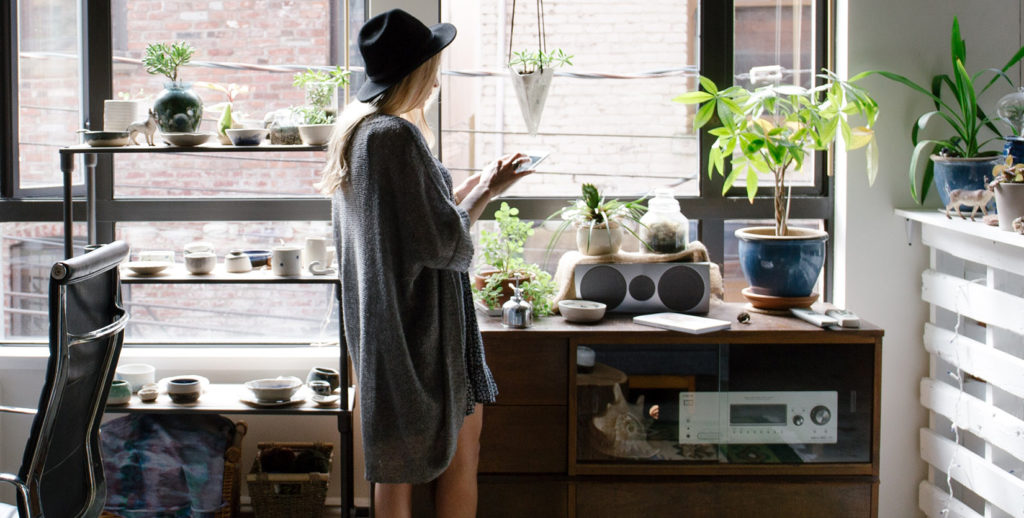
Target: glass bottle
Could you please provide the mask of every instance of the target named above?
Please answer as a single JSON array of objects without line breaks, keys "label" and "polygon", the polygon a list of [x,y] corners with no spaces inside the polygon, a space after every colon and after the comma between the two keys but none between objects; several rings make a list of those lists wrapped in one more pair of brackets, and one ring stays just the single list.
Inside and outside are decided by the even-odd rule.
[{"label": "glass bottle", "polygon": [[681,212],[679,203],[675,198],[673,189],[656,189],[655,196],[648,203],[648,211],[640,220],[640,237],[648,246],[640,245],[641,251],[657,253],[674,253],[684,251],[689,241],[689,221]]}]

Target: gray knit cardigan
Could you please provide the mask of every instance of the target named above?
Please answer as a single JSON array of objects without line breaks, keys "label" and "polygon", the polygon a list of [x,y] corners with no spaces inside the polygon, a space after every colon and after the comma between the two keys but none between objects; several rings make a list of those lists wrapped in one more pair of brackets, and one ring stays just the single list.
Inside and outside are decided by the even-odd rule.
[{"label": "gray knit cardigan", "polygon": [[450,178],[430,153],[419,131],[409,122],[394,116],[375,115],[362,122],[353,135],[349,152],[350,177],[333,196],[333,218],[340,268],[342,318],[348,350],[354,363],[359,392],[367,480],[386,483],[423,483],[438,477],[450,463],[469,401],[465,350],[467,319],[476,316],[465,311],[462,278],[470,266],[473,251],[468,214],[453,203]]}]

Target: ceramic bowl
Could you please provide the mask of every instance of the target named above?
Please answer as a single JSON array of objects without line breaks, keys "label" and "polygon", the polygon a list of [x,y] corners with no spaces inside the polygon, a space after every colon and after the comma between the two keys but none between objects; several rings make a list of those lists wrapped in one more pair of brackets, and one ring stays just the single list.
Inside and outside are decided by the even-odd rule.
[{"label": "ceramic bowl", "polygon": [[131,398],[131,386],[127,381],[121,380],[113,380],[110,388],[106,402],[107,405],[123,405],[129,403]]},{"label": "ceramic bowl", "polygon": [[313,367],[309,372],[307,376],[306,382],[310,383],[314,381],[325,381],[329,383],[332,392],[340,387],[340,373],[335,369],[327,367]]},{"label": "ceramic bowl", "polygon": [[184,259],[186,268],[190,273],[199,275],[211,273],[215,269],[217,262],[217,256],[210,252],[193,252],[185,255]]},{"label": "ceramic bowl", "polygon": [[238,128],[226,129],[227,135],[233,145],[238,146],[259,146],[267,136],[269,131],[264,129]]},{"label": "ceramic bowl", "polygon": [[128,364],[118,365],[115,371],[115,375],[116,379],[123,380],[129,383],[131,387],[131,392],[138,392],[143,385],[153,383],[155,379],[155,369],[152,365],[139,363],[137,364]]},{"label": "ceramic bowl", "polygon": [[138,253],[138,261],[161,261],[169,263],[174,263],[175,257],[174,251],[168,250],[155,250],[151,251],[142,251]]},{"label": "ceramic bowl", "polygon": [[204,241],[195,241],[189,243],[184,246],[184,253],[205,252],[215,252],[214,246],[212,243]]},{"label": "ceramic bowl", "polygon": [[191,403],[197,401],[202,391],[202,382],[198,377],[182,376],[166,379],[166,390],[169,396],[174,403]]},{"label": "ceramic bowl", "polygon": [[249,257],[252,267],[256,268],[265,266],[269,264],[269,260],[272,254],[271,250],[263,249],[256,249],[252,250],[244,250],[244,253]]},{"label": "ceramic bowl", "polygon": [[188,133],[175,133],[169,132],[167,133],[162,133],[161,135],[164,141],[171,145],[175,146],[188,147],[200,145],[208,141],[212,134],[208,132]]},{"label": "ceramic bowl", "polygon": [[560,314],[569,322],[584,323],[591,323],[599,321],[603,318],[607,307],[604,303],[582,300],[561,300],[558,304]]},{"label": "ceramic bowl", "polygon": [[267,379],[259,379],[246,382],[245,385],[254,395],[258,401],[263,402],[287,401],[296,393],[303,383],[299,378],[292,376]]},{"label": "ceramic bowl", "polygon": [[126,146],[129,142],[129,133],[126,131],[105,131],[83,130],[79,132],[83,135],[83,141],[87,144],[93,147],[119,147]]},{"label": "ceramic bowl", "polygon": [[225,256],[225,270],[230,273],[245,273],[252,270],[252,264],[249,256],[240,250],[233,250]]},{"label": "ceramic bowl", "polygon": [[305,145],[314,146],[326,144],[330,140],[334,125],[332,124],[318,124],[314,125],[298,125],[298,131],[302,141]]},{"label": "ceramic bowl", "polygon": [[125,267],[132,271],[135,275],[154,275],[161,272],[170,266],[171,262],[161,261],[132,261],[125,263]]}]

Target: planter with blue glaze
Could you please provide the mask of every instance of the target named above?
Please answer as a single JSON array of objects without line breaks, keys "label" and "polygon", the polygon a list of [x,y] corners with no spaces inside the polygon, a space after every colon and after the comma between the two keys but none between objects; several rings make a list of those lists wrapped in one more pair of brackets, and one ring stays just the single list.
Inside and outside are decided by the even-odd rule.
[{"label": "planter with blue glaze", "polygon": [[201,121],[203,110],[203,104],[201,99],[191,88],[191,83],[175,82],[169,82],[164,85],[164,90],[154,102],[153,109],[156,115],[159,128],[163,133],[193,133],[197,131]]},{"label": "planter with blue glaze", "polygon": [[[958,189],[969,191],[986,189],[988,183],[992,181],[992,169],[1004,159],[1000,156],[977,157],[971,158],[947,157],[932,154],[931,159],[934,164],[934,183],[944,207],[949,204],[949,192]],[[994,209],[994,201],[985,208],[990,211]],[[971,210],[971,207],[962,205],[960,210]]]},{"label": "planter with blue glaze", "polygon": [[790,227],[788,236],[775,236],[775,227],[750,227],[737,230],[735,234],[739,241],[739,259],[744,276],[755,294],[779,297],[805,297],[811,295],[824,264],[827,233],[819,230]]}]

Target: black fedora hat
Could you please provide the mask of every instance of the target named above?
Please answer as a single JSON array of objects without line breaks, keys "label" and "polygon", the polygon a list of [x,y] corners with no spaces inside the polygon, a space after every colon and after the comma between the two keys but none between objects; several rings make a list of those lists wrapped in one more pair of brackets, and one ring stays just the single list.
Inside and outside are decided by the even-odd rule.
[{"label": "black fedora hat", "polygon": [[434,25],[429,28],[412,15],[400,9],[393,9],[373,17],[366,22],[359,31],[358,45],[364,60],[366,80],[357,93],[357,100],[365,102],[381,94],[451,43],[456,34],[456,29],[452,24],[442,23]]}]

